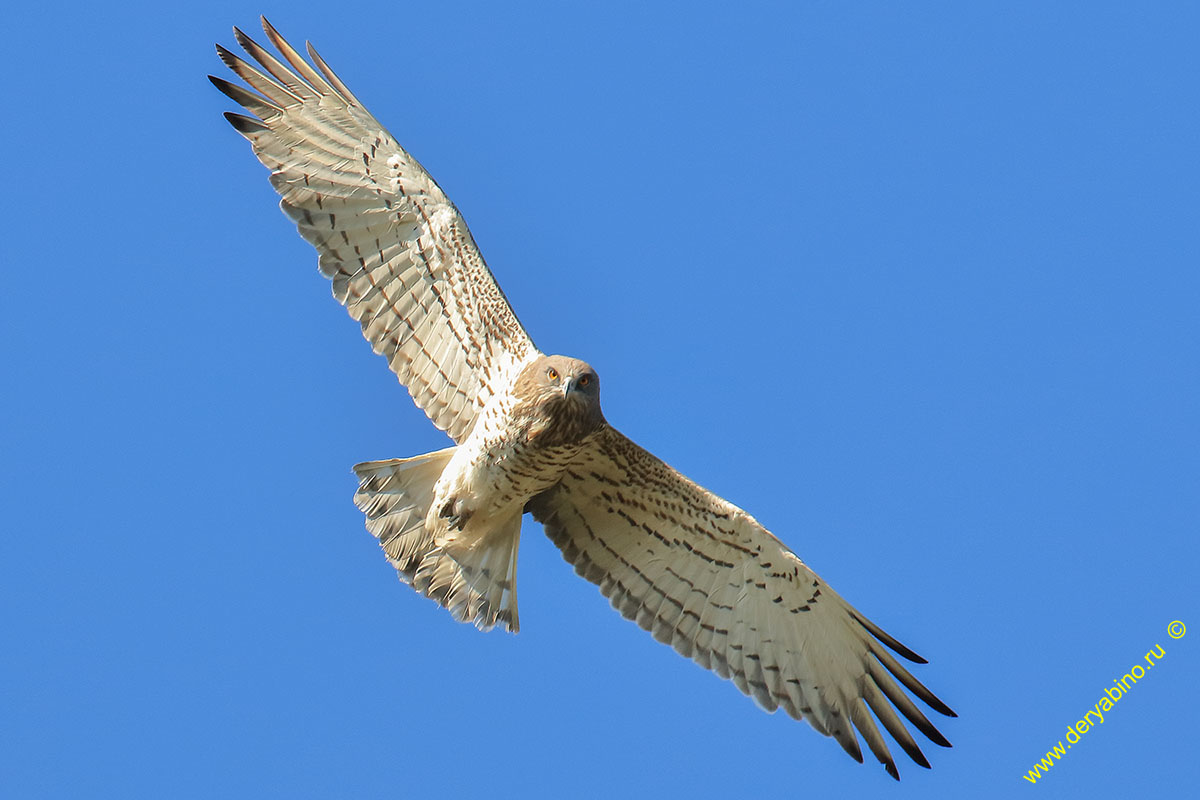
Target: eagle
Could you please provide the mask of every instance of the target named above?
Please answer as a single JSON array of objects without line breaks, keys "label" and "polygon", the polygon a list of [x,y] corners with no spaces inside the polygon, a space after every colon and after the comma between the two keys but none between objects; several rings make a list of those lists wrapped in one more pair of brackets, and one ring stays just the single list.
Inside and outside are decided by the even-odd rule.
[{"label": "eagle", "polygon": [[218,55],[245,85],[209,76],[218,89],[249,112],[224,114],[267,168],[284,212],[319,253],[319,269],[332,283],[332,291],[419,406],[455,445],[425,455],[357,464],[356,506],[402,580],[461,620],[485,629],[519,630],[516,585],[518,543],[523,515],[530,512],[579,575],[596,584],[620,613],[684,656],[726,678],[770,713],[779,708],[836,741],[858,762],[864,761],[856,730],[891,777],[900,775],[876,719],[916,764],[930,766],[901,715],[934,744],[951,746],[911,696],[947,717],[956,715],[898,661],[927,662],[855,609],[750,514],[685,477],[610,426],[601,410],[599,377],[588,362],[539,350],[516,317],[455,205],[416,160],[397,143],[309,44],[307,61],[263,18],[263,29],[278,56],[234,27],[235,38],[255,64],[217,45]]}]

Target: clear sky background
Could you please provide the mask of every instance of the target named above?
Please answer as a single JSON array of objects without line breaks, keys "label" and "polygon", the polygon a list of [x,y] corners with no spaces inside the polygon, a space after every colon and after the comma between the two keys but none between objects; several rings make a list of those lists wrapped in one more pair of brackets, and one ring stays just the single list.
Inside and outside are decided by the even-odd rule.
[{"label": "clear sky background", "polygon": [[[887,3],[690,4],[271,3],[28,4],[6,11],[3,237],[0,595],[0,793],[10,797],[1053,797],[1184,796],[1197,786],[1200,478],[1200,88],[1199,12],[1192,3]],[[298,44],[307,37],[458,204],[510,300],[540,348],[587,358],[602,375],[607,418],[675,467],[753,513],[854,604],[931,661],[915,673],[961,714],[940,724],[955,748],[926,747],[932,772],[902,761],[900,785],[798,722],[764,714],[739,692],[622,620],[527,519],[520,566],[521,635],[480,634],[397,582],[352,503],[354,462],[422,453],[446,445],[336,303],[246,143],[219,116],[233,107],[204,77],[225,74],[212,43],[234,46],[231,24],[253,31],[261,11]],[[1166,657],[1034,787],[1021,777],[1155,644]],[[1182,640],[1166,635],[1172,619],[1193,627]]]}]

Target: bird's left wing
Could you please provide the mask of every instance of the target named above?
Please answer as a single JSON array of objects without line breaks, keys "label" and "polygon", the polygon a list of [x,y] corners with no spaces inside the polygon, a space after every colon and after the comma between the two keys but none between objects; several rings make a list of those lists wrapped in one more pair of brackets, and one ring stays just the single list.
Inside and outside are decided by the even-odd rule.
[{"label": "bird's left wing", "polygon": [[613,429],[606,427],[569,467],[561,483],[529,502],[529,509],[580,575],[595,583],[621,613],[682,654],[733,682],[769,712],[781,707],[795,719],[806,718],[817,731],[834,737],[853,758],[863,761],[855,727],[890,774],[899,778],[894,761],[870,711],[918,765],[930,765],[899,717],[897,710],[934,743],[950,745],[897,682],[941,714],[955,714],[905,669],[888,650],[920,664],[924,661],[853,608],[750,515],[691,481]]},{"label": "bird's left wing", "polygon": [[272,171],[271,182],[282,197],[281,207],[318,251],[320,271],[332,280],[334,294],[361,325],[364,335],[435,424],[461,443],[487,401],[511,382],[525,362],[539,355],[484,261],[461,215],[428,173],[384,129],[309,46],[315,69],[263,19],[264,29],[283,61],[235,28],[236,37],[260,69],[218,45],[219,57],[255,91],[209,76],[216,87],[256,116],[225,114],[234,127],[252,143],[256,156]]}]

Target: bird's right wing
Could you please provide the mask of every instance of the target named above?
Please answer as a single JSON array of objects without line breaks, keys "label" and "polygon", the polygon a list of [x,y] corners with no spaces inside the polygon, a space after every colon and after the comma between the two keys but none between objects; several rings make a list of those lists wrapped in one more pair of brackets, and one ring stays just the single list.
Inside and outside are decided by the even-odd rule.
[{"label": "bird's right wing", "polygon": [[901,714],[937,745],[950,746],[901,686],[942,714],[954,713],[901,665],[889,650],[911,661],[924,661],[852,607],[749,514],[691,481],[613,429],[607,427],[567,468],[561,482],[532,500],[527,507],[580,575],[597,584],[618,611],[682,654],[734,683],[770,712],[782,706],[793,718],[806,718],[817,731],[834,737],[853,758],[863,761],[855,729],[891,775],[898,778],[898,770],[871,713],[917,764],[930,765],[900,718]]},{"label": "bird's right wing", "polygon": [[211,76],[216,87],[255,115],[225,114],[234,127],[252,143],[255,154],[272,172],[270,180],[282,197],[281,207],[318,252],[320,272],[332,279],[334,295],[361,324],[364,335],[435,424],[459,443],[469,434],[479,410],[538,353],[489,270],[459,212],[428,173],[393,139],[328,67],[312,47],[308,47],[315,69],[263,19],[264,30],[286,64],[235,28],[235,36],[261,70],[218,45],[220,58],[255,91]]}]

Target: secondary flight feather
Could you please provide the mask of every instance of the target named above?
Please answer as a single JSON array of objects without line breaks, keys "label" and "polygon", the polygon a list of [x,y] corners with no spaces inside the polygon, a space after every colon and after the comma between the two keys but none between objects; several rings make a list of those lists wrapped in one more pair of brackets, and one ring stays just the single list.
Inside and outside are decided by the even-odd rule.
[{"label": "secondary flight feather", "polygon": [[877,720],[917,765],[930,766],[902,718],[937,745],[950,746],[912,697],[945,716],[955,714],[892,655],[921,664],[925,661],[854,609],[749,514],[686,478],[611,427],[600,409],[599,376],[585,361],[538,351],[506,300],[458,211],[427,172],[397,143],[309,45],[310,64],[263,18],[264,30],[278,57],[235,28],[233,32],[252,63],[217,45],[218,55],[246,86],[209,76],[217,87],[251,114],[225,114],[270,172],[284,211],[319,254],[319,270],[332,281],[333,292],[433,423],[452,438],[456,446],[415,457],[359,464],[356,503],[403,581],[479,628],[518,629],[516,570],[521,518],[531,512],[580,575],[596,584],[619,612],[683,655],[733,682],[767,711],[780,709],[836,740],[856,761],[864,760],[856,731],[895,778],[899,773]]}]

